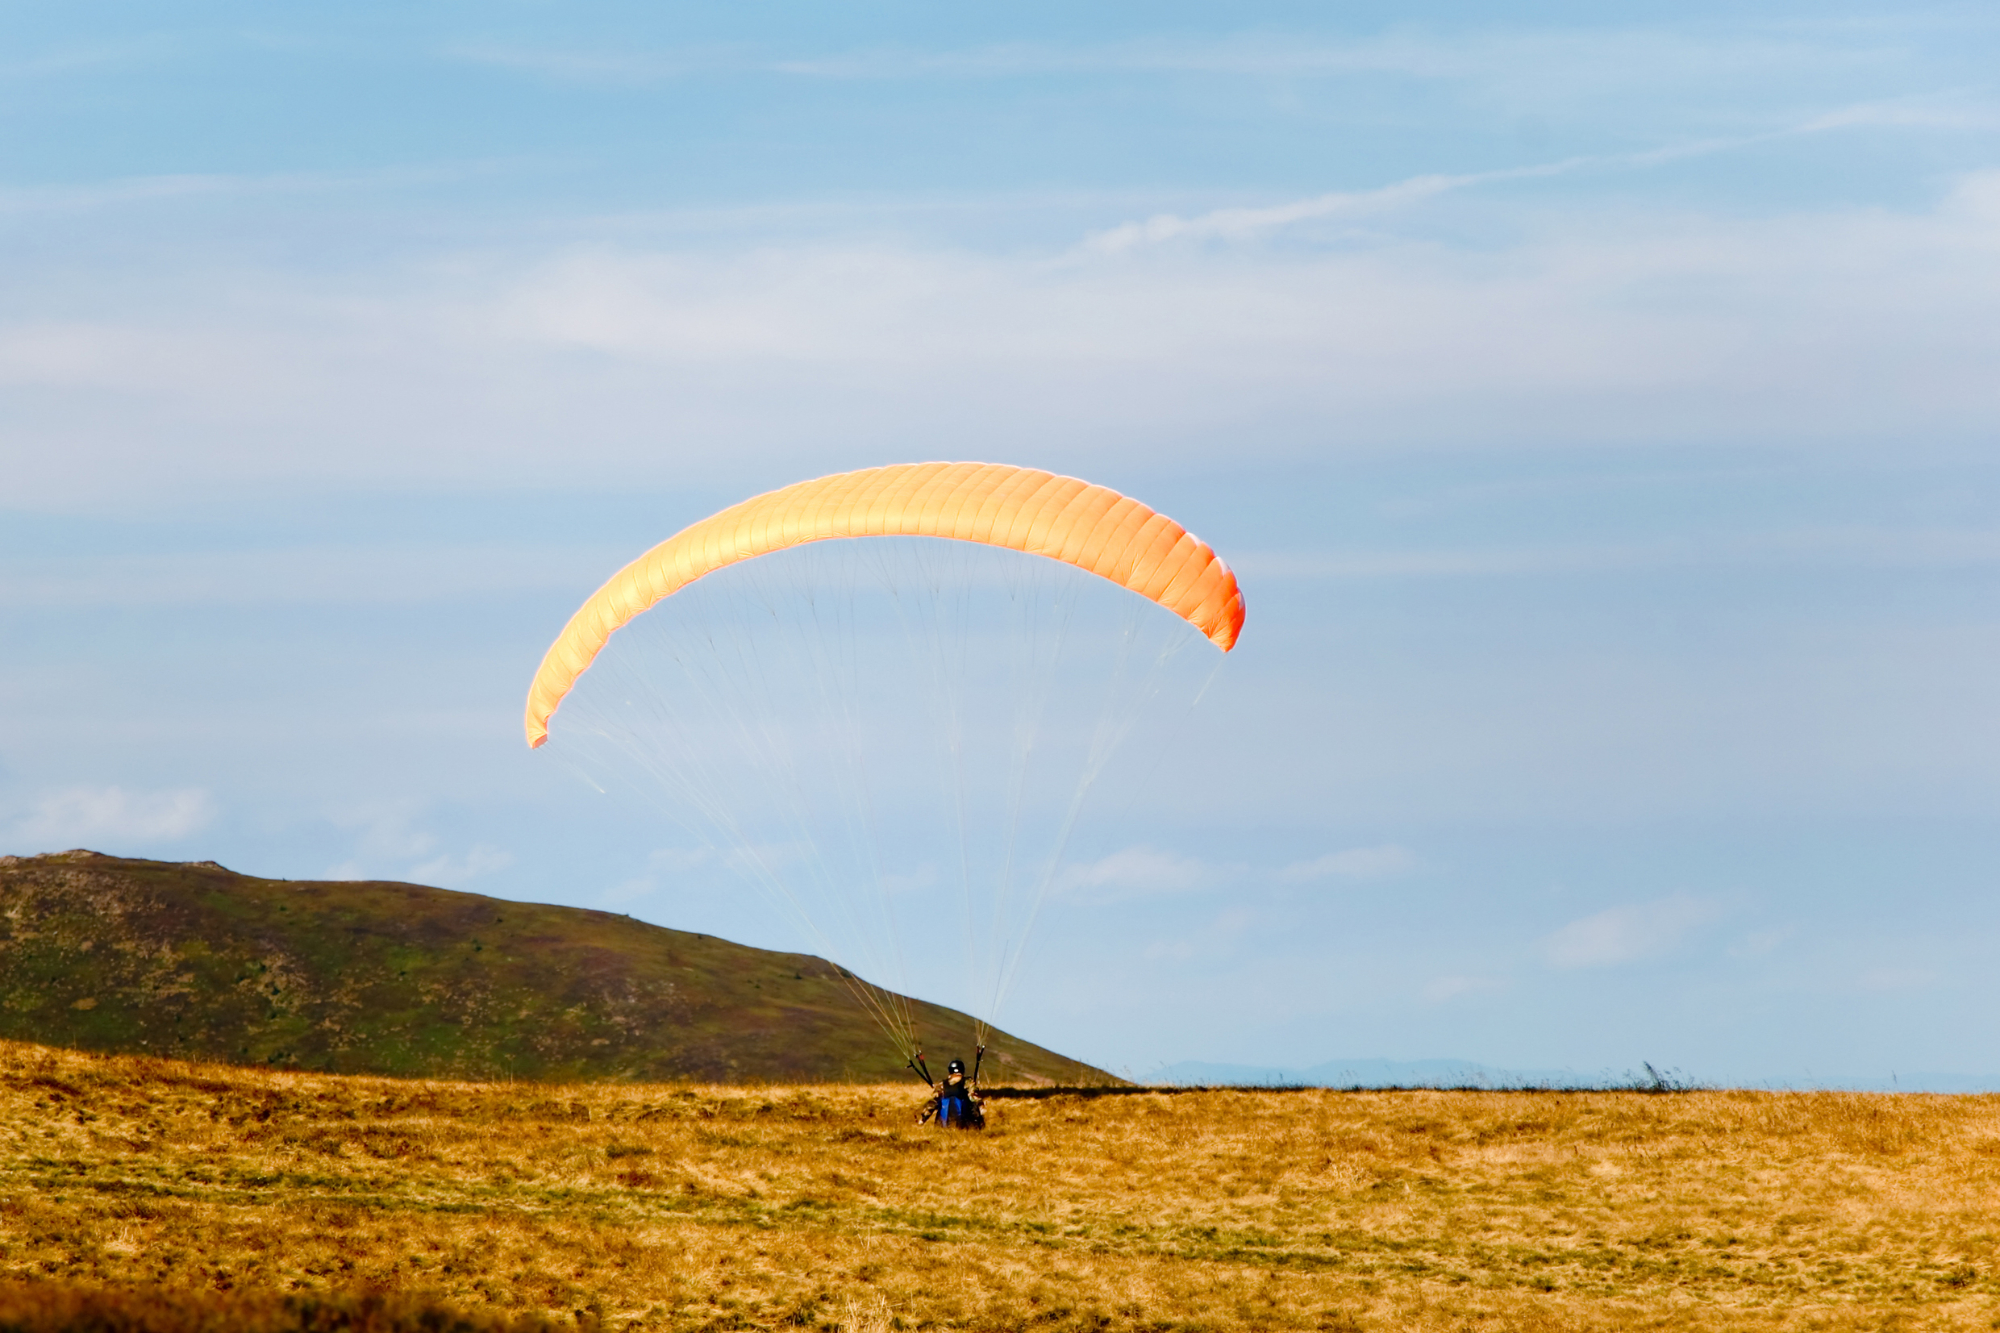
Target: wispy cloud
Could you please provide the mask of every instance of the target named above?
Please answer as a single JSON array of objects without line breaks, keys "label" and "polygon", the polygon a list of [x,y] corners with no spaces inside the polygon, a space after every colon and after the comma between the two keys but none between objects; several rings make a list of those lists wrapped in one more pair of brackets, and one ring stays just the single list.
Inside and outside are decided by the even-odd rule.
[{"label": "wispy cloud", "polygon": [[649,854],[643,871],[620,881],[603,891],[598,901],[607,908],[621,908],[651,897],[658,893],[672,881],[712,867],[719,859],[710,848],[669,848],[655,850]]},{"label": "wispy cloud", "polygon": [[1493,978],[1463,975],[1448,975],[1435,978],[1420,988],[1424,1000],[1432,1004],[1441,1004],[1468,996],[1494,993],[1505,989],[1505,983]]},{"label": "wispy cloud", "polygon": [[[663,848],[650,852],[641,871],[607,888],[599,900],[607,906],[623,906],[663,893],[706,891],[722,884],[736,890],[753,887],[762,892],[773,892],[779,884],[801,887],[794,874],[802,864],[816,863],[819,855],[807,844],[772,842],[748,846]],[[905,874],[887,874],[882,889],[889,893],[915,892],[936,882],[935,867],[921,866]]]},{"label": "wispy cloud", "polygon": [[1111,74],[1200,74],[1253,78],[1329,77],[1364,74],[1397,74],[1428,78],[1458,78],[1485,68],[1482,60],[1469,59],[1442,43],[1411,39],[1343,43],[1308,37],[1290,39],[1248,34],[1189,41],[1153,39],[1091,45],[1021,42],[942,50],[896,47],[774,59],[763,67],[774,72],[812,78],[853,81],[1084,76]]},{"label": "wispy cloud", "polygon": [[1249,241],[1301,223],[1372,218],[1402,210],[1451,192],[1488,184],[1562,174],[1594,161],[1582,158],[1553,163],[1472,174],[1418,176],[1371,190],[1329,193],[1269,206],[1218,209],[1188,218],[1166,213],[1097,232],[1085,240],[1086,249],[1113,255],[1142,245],[1205,240]]},{"label": "wispy cloud", "polygon": [[423,810],[415,803],[403,802],[358,807],[335,813],[333,822],[354,832],[353,856],[323,872],[325,878],[337,880],[389,879],[454,888],[507,867],[515,860],[510,852],[478,842],[461,855],[440,851],[441,837],[420,825]]},{"label": "wispy cloud", "polygon": [[7,826],[4,836],[15,846],[33,852],[61,850],[95,841],[121,843],[182,840],[210,824],[217,810],[206,789],[188,788],[148,792],[130,790],[119,786],[65,788],[35,798],[24,813]]},{"label": "wispy cloud", "polygon": [[139,176],[66,185],[0,187],[0,216],[92,212],[191,199],[319,195],[406,188],[468,180],[538,165],[526,157],[384,167],[353,171],[301,171],[262,173],[180,173]]},{"label": "wispy cloud", "polygon": [[1799,122],[1791,132],[1802,135],[1842,130],[1875,128],[1989,132],[2000,128],[2000,108],[1979,89],[1919,95],[1859,103],[1828,111]]},{"label": "wispy cloud", "polygon": [[1209,241],[1250,242],[1301,224],[1369,220],[1408,210],[1450,193],[1503,184],[1556,177],[1584,171],[1640,168],[1733,152],[1786,139],[1865,129],[1962,130],[2000,128],[2000,107],[1990,102],[1969,103],[1961,99],[1914,98],[1837,108],[1772,129],[1678,142],[1632,152],[1572,156],[1553,161],[1473,173],[1420,175],[1369,190],[1333,192],[1260,207],[1228,207],[1187,217],[1163,213],[1096,232],[1085,240],[1087,250],[1113,255],[1147,245]]},{"label": "wispy cloud", "polygon": [[1410,873],[1422,863],[1411,851],[1394,843],[1340,850],[1271,870],[1236,864],[1222,864],[1144,845],[1129,847],[1096,860],[1065,865],[1053,887],[1056,893],[1104,901],[1195,893],[1224,883],[1274,879],[1282,883],[1304,883],[1330,879],[1364,880],[1383,879]]},{"label": "wispy cloud", "polygon": [[1221,874],[1217,867],[1193,858],[1144,846],[1133,846],[1092,861],[1067,865],[1059,874],[1053,889],[1056,893],[1106,900],[1190,893],[1214,883]]},{"label": "wispy cloud", "polygon": [[171,174],[132,178],[79,185],[0,188],[0,214],[15,214],[68,212],[242,191],[246,184],[244,178],[210,174]]},{"label": "wispy cloud", "polygon": [[106,557],[0,557],[0,607],[55,607],[335,604],[405,604],[547,588],[587,588],[603,569],[619,566],[631,554],[622,547],[546,548],[531,546],[478,545],[426,547],[321,547]]},{"label": "wispy cloud", "polygon": [[1655,27],[1535,28],[1516,26],[1442,32],[1408,26],[1375,35],[1342,39],[1309,32],[1244,31],[1188,37],[1145,37],[1098,43],[1021,41],[938,49],[903,44],[813,53],[779,54],[741,44],[625,51],[602,48],[544,48],[494,43],[462,43],[444,49],[444,58],[575,81],[655,82],[695,74],[755,74],[844,81],[887,81],[1160,75],[1199,75],[1257,80],[1348,79],[1373,76],[1441,83],[1471,84],[1541,100],[1676,86],[1694,80],[1781,78],[1893,64],[1899,54],[1891,37],[1871,42],[1832,24],[1820,30],[1796,25],[1783,35],[1749,32],[1705,36]]},{"label": "wispy cloud", "polygon": [[[1999,294],[2000,173],[1972,173],[1923,210],[1835,209],[1766,218],[1596,211],[1505,216],[1507,241],[1464,246],[1387,224],[1363,246],[1245,246],[1226,255],[1167,244],[1110,256],[1081,249],[1012,254],[878,242],[751,243],[679,250],[594,246],[344,279],[340,293],[259,273],[191,305],[132,276],[91,321],[20,314],[0,321],[0,376],[41,409],[8,427],[20,444],[8,482],[14,503],[68,503],[122,489],[149,494],[267,484],[434,484],[476,475],[487,485],[649,485],[784,460],[788,470],[920,455],[944,437],[970,453],[1016,449],[1023,437],[1076,470],[1142,450],[1148,459],[1207,456],[1221,437],[1245,460],[1426,444],[1602,448],[1703,438],[1891,447],[1982,438],[2000,425],[2000,328],[1987,316]],[[1574,561],[1574,552],[1367,554],[1364,559],[1480,567]]]},{"label": "wispy cloud", "polygon": [[446,47],[442,53],[446,60],[513,71],[559,81],[592,84],[651,84],[693,75],[750,72],[769,67],[747,56],[741,49],[715,48],[657,52],[567,49],[546,47],[524,47],[493,43],[464,43]]},{"label": "wispy cloud", "polygon": [[1206,955],[1211,956],[1233,950],[1238,940],[1257,923],[1258,918],[1255,912],[1239,905],[1224,909],[1209,920],[1191,937],[1158,939],[1146,944],[1140,955],[1148,961],[1179,962]]},{"label": "wispy cloud", "polygon": [[0,80],[16,82],[37,79],[51,79],[83,74],[93,74],[138,64],[158,62],[176,53],[179,45],[165,36],[146,37],[115,42],[57,47],[33,53],[16,50],[0,63]]},{"label": "wispy cloud", "polygon": [[1418,857],[1395,843],[1377,846],[1354,848],[1328,853],[1316,858],[1287,865],[1278,874],[1279,879],[1286,882],[1308,882],[1327,878],[1368,879],[1386,878],[1407,873],[1419,866]]},{"label": "wispy cloud", "polygon": [[515,858],[510,852],[484,844],[475,844],[463,856],[442,855],[412,866],[404,877],[411,882],[456,888],[474,879],[511,866]]},{"label": "wispy cloud", "polygon": [[1752,566],[1891,569],[1977,568],[2000,564],[2000,531],[1872,528],[1850,528],[1733,535],[1699,540],[1484,549],[1367,551],[1317,553],[1241,552],[1230,561],[1240,575],[1259,579],[1360,580],[1410,578],[1486,578]]},{"label": "wispy cloud", "polygon": [[1776,951],[1796,934],[1796,927],[1787,925],[1748,932],[1727,949],[1730,956],[1743,959],[1764,957]]},{"label": "wispy cloud", "polygon": [[1657,901],[1614,908],[1572,922],[1550,935],[1543,943],[1549,963],[1564,969],[1607,967],[1658,956],[1673,950],[1695,929],[1717,919],[1722,914],[1718,904],[1697,897],[1675,895]]},{"label": "wispy cloud", "polygon": [[416,826],[423,810],[417,803],[404,801],[354,806],[332,812],[330,818],[336,826],[351,832],[353,857],[325,871],[327,879],[365,879],[378,871],[386,863],[405,863],[434,851],[439,841],[435,835]]}]

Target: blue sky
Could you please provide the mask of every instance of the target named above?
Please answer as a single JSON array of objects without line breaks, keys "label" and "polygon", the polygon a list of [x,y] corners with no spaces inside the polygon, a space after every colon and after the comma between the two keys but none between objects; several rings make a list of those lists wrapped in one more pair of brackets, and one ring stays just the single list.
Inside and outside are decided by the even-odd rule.
[{"label": "blue sky", "polygon": [[1047,922],[1037,977],[1002,1017],[1025,1035],[1119,1069],[1190,1059],[1297,1066],[1366,1055],[1593,1071],[1650,1061],[1729,1081],[2000,1069],[1993,954],[2000,943],[2000,469],[2000,22],[1983,6],[1023,6],[972,15],[922,6],[76,5],[0,9],[0,850],[94,847],[293,877],[367,873],[615,910],[766,944],[793,943],[750,899],[676,876],[661,829],[604,812],[519,744],[519,700],[540,653],[575,603],[636,552],[735,498],[821,472],[929,457],[989,458],[1065,470],[1133,493],[1198,530],[1240,568],[1252,611],[1242,646],[1185,731],[1134,745],[1077,839],[1076,891]]}]

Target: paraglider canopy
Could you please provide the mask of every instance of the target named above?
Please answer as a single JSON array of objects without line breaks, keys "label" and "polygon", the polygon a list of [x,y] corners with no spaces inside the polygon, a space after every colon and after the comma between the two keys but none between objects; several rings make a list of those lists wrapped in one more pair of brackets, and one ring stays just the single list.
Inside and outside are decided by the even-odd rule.
[{"label": "paraglider canopy", "polygon": [[1063,561],[1130,589],[1184,618],[1225,652],[1233,648],[1244,621],[1244,600],[1233,574],[1211,548],[1167,517],[1111,489],[1036,469],[982,463],[923,463],[865,469],[795,484],[742,502],[684,529],[622,569],[579,609],[547,652],[530,688],[525,717],[527,744],[539,748],[547,739],[549,718],[616,629],[689,583],[732,564],[809,542],[865,536],[939,537],[1007,548]]}]

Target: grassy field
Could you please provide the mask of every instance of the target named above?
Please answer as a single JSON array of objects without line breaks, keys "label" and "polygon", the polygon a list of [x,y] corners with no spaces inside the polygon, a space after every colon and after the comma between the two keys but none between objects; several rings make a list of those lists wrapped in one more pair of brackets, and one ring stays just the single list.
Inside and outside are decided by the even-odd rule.
[{"label": "grassy field", "polygon": [[1818,1093],[1193,1092],[997,1101],[985,1135],[916,1129],[917,1086],[475,1085],[258,1071],[2,1045],[0,1056],[0,1276],[252,1291],[381,1288],[432,1295],[474,1310],[602,1321],[611,1328],[1480,1329],[1960,1329],[2000,1327],[2000,1098]]}]

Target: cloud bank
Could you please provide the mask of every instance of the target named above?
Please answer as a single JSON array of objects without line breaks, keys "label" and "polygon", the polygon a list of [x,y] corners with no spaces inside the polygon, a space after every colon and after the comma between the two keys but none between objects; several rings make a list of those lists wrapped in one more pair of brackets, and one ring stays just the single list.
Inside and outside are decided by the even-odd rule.
[{"label": "cloud bank", "polygon": [[1197,464],[1224,437],[1239,463],[1393,447],[1614,446],[1754,438],[1770,445],[1896,449],[1970,442],[1999,429],[2000,171],[1963,175],[1928,209],[1841,209],[1759,218],[1617,210],[1542,212],[1530,198],[1480,196],[1482,244],[1454,242],[1418,179],[1361,233],[1342,230],[1314,202],[1259,212],[1254,236],[1234,239],[1210,216],[1208,241],[1125,250],[1002,252],[825,239],[691,250],[591,242],[501,256],[439,255],[329,282],[296,273],[221,273],[200,293],[124,273],[87,316],[29,285],[0,329],[0,384],[11,388],[15,504],[62,506],[133,496],[324,484],[600,488],[744,477],[911,457],[1017,455],[1076,470],[1124,457]]},{"label": "cloud bank", "polygon": [[1549,936],[1544,943],[1546,957],[1552,966],[1568,969],[1609,967],[1659,956],[1674,950],[1693,930],[1718,918],[1721,908],[1708,900],[1682,895],[1675,895],[1652,902],[1610,909],[1569,923]]},{"label": "cloud bank", "polygon": [[34,799],[26,812],[6,827],[5,838],[17,851],[34,854],[87,845],[98,851],[105,845],[125,847],[182,840],[205,828],[215,818],[216,806],[206,789],[189,788],[144,792],[113,785],[100,787],[78,786],[51,792]]},{"label": "cloud bank", "polygon": [[1307,882],[1329,878],[1366,879],[1384,878],[1406,873],[1416,868],[1418,861],[1414,854],[1399,845],[1386,844],[1379,846],[1347,849],[1286,866],[1279,873],[1279,879],[1288,882]]}]

